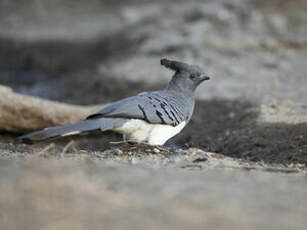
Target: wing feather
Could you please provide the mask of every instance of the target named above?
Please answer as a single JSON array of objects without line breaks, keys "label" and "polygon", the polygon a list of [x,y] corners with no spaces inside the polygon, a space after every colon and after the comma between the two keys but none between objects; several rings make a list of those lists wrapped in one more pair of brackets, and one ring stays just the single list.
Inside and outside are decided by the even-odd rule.
[{"label": "wing feather", "polygon": [[139,94],[135,96],[126,98],[113,103],[96,113],[86,118],[89,119],[95,119],[103,117],[124,118],[136,119],[140,119],[144,120],[149,123],[166,124],[170,125],[175,126],[179,124],[183,121],[188,121],[193,113],[194,105],[194,100],[190,100],[189,98],[181,94],[165,90],[163,91],[159,91],[144,93]]}]

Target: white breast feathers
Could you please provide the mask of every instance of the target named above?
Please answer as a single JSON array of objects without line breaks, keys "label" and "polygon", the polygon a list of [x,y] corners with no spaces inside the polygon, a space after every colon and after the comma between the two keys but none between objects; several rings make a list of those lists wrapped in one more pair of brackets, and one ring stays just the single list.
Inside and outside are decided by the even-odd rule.
[{"label": "white breast feathers", "polygon": [[151,124],[142,120],[136,119],[131,119],[120,127],[112,130],[124,134],[127,136],[128,140],[134,141],[139,143],[143,143],[146,142],[151,145],[162,145],[168,140],[172,137],[179,133],[184,127],[186,124],[185,120],[178,125],[174,127],[174,126],[163,124]]}]

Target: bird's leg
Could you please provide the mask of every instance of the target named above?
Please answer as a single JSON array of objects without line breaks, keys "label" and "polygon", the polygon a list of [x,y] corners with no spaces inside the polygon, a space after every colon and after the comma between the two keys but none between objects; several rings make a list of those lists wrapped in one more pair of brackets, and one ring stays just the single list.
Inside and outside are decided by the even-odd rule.
[{"label": "bird's leg", "polygon": [[131,141],[127,140],[127,138],[126,134],[122,134],[122,139],[124,140],[115,142],[110,142],[110,144],[116,144],[114,145],[120,144],[124,144],[125,146],[129,145],[129,142]]},{"label": "bird's leg", "polygon": [[123,139],[123,142],[127,144],[135,145],[138,144],[147,144],[148,146],[148,143],[146,142],[138,142],[134,140],[130,140],[128,139],[126,134],[124,134],[122,135]]},{"label": "bird's leg", "polygon": [[126,143],[127,142],[127,138],[126,134],[122,134],[123,142]]}]

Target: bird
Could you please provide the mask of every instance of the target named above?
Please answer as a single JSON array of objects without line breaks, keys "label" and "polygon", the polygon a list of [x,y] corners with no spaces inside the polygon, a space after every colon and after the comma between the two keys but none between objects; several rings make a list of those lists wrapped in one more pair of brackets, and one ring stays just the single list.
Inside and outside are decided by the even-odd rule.
[{"label": "bird", "polygon": [[122,134],[126,141],[138,143],[145,143],[151,145],[163,145],[171,138],[179,133],[189,122],[194,111],[195,99],[194,93],[197,87],[203,82],[210,79],[207,73],[202,71],[198,66],[163,58],[160,61],[161,65],[175,72],[165,89],[157,91],[145,92],[113,102],[99,111],[87,117],[86,119],[76,123],[60,126],[50,127],[18,137],[18,141],[23,142],[33,142],[80,134],[98,130],[102,132],[109,130]]}]

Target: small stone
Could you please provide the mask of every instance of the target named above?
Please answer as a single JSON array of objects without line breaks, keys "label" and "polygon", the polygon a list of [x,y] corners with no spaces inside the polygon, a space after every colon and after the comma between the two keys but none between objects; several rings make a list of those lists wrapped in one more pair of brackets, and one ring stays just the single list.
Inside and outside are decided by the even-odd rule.
[{"label": "small stone", "polygon": [[157,154],[161,152],[160,151],[158,148],[154,148],[153,151],[153,152]]},{"label": "small stone", "polygon": [[119,149],[117,149],[114,151],[116,155],[122,155],[123,153],[123,151]]},{"label": "small stone", "polygon": [[137,158],[133,157],[131,160],[131,164],[137,164],[139,161]]},{"label": "small stone", "polygon": [[230,112],[228,115],[229,118],[231,119],[235,118],[236,114],[234,112]]}]

